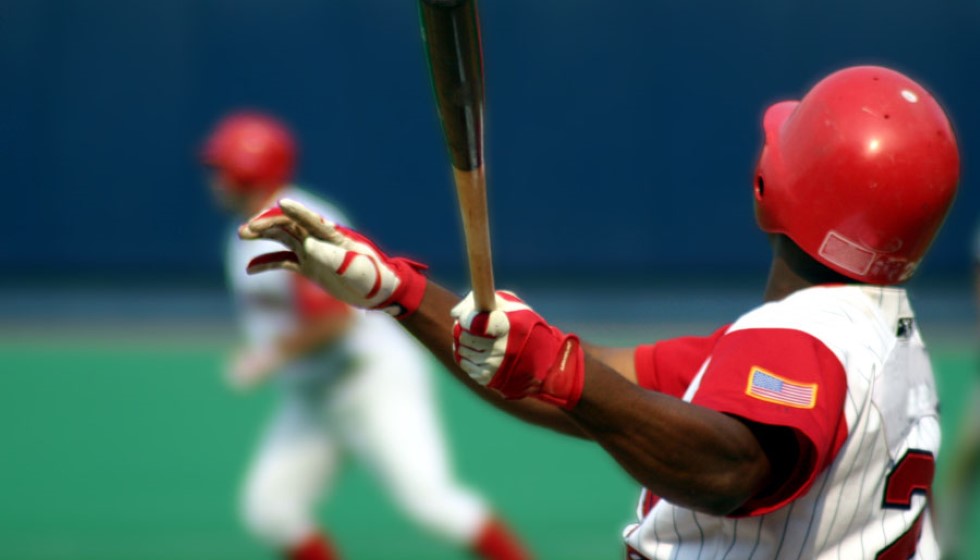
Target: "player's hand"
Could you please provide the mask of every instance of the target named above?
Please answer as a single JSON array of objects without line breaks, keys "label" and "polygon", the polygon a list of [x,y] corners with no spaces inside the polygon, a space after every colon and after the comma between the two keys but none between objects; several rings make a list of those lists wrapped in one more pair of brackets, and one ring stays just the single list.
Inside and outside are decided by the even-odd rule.
[{"label": "player's hand", "polygon": [[273,375],[285,362],[284,357],[272,348],[264,349],[249,349],[238,350],[231,358],[227,367],[225,378],[228,385],[237,390],[243,391],[253,389],[264,382]]},{"label": "player's hand", "polygon": [[291,250],[260,255],[248,264],[247,271],[251,274],[274,269],[285,269],[299,272],[322,287],[338,299],[358,308],[381,309],[399,318],[405,318],[414,312],[420,305],[427,281],[421,272],[425,266],[406,259],[389,257],[365,237],[354,231],[328,221],[297,202],[287,199],[278,201],[278,206],[260,213],[239,229],[241,239],[274,239],[285,245]]},{"label": "player's hand", "polygon": [[496,309],[490,313],[476,311],[472,292],[451,311],[455,320],[453,336],[455,362],[476,382],[496,391],[509,400],[531,396],[570,410],[577,404],[584,385],[584,354],[577,335],[566,334],[549,324],[513,293],[498,290],[496,294]]}]

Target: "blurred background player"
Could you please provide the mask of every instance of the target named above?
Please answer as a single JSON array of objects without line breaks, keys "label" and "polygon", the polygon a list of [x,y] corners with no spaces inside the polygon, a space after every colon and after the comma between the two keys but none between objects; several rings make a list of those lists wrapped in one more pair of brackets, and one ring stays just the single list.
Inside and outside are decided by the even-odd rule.
[{"label": "blurred background player", "polygon": [[[944,541],[944,559],[953,560],[971,557],[965,553],[970,535],[967,529],[980,479],[980,361],[974,357],[973,375],[968,384],[964,412],[958,424],[959,432],[950,455],[946,487],[941,504],[943,508],[942,525]],[[972,273],[975,312],[980,318],[980,222],[974,231],[971,247]],[[974,328],[974,337],[980,336],[980,319]],[[980,350],[980,341],[976,341],[975,348]]]},{"label": "blurred background player", "polygon": [[[250,532],[291,559],[318,560],[339,558],[335,548],[315,519],[315,506],[335,475],[343,453],[352,452],[378,476],[399,507],[415,522],[447,540],[470,549],[477,557],[496,560],[517,560],[530,558],[520,542],[494,517],[483,500],[454,480],[435,411],[427,357],[389,316],[363,313],[341,303],[301,276],[289,272],[247,277],[245,265],[275,244],[244,243],[231,234],[227,247],[226,260],[228,281],[235,298],[247,345],[232,358],[226,375],[231,385],[249,389],[274,375],[281,389],[282,398],[248,471],[241,502],[243,519]],[[283,195],[299,200],[334,220],[347,224],[347,219],[334,206],[290,184],[297,152],[290,130],[271,116],[243,111],[220,120],[206,141],[202,160],[212,171],[209,183],[220,206],[242,218],[253,214]]]}]

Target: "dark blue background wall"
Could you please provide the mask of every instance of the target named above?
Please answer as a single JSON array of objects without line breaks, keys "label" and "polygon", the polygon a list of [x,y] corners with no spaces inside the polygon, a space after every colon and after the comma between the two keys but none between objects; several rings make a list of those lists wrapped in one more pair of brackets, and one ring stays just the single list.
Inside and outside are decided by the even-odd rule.
[{"label": "dark blue background wall", "polygon": [[[205,277],[219,274],[220,238],[229,221],[212,208],[194,154],[210,124],[229,108],[245,105],[276,111],[295,126],[303,144],[302,179],[346,207],[360,226],[390,248],[430,261],[447,274],[460,269],[462,250],[451,184],[421,47],[414,0],[6,0],[0,4],[0,137],[5,233],[0,240],[0,267],[5,273],[151,273],[167,269]],[[756,270],[765,266],[769,249],[752,221],[749,182],[758,146],[760,113],[769,102],[798,95],[823,74],[852,62],[892,64],[928,85],[948,108],[959,131],[965,171],[958,201],[924,269],[930,274],[966,271],[970,234],[980,201],[973,169],[980,138],[980,118],[975,101],[980,83],[980,4],[973,0],[829,0],[818,2],[771,0],[658,2],[650,0],[483,0],[482,5],[488,94],[488,156],[496,259],[503,274],[564,270],[609,263],[636,271]]]}]

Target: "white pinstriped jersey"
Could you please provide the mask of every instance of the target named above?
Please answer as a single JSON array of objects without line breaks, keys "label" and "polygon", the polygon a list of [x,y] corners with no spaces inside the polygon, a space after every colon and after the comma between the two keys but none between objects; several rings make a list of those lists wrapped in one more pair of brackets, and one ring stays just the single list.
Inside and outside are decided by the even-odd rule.
[{"label": "white pinstriped jersey", "polygon": [[938,402],[930,363],[904,289],[867,286],[824,286],[799,291],[782,300],[760,306],[709,337],[676,339],[636,349],[637,375],[641,385],[756,422],[794,428],[801,443],[800,459],[788,482],[768,496],[755,497],[733,516],[714,516],[679,507],[643,492],[638,510],[639,522],[626,528],[627,559],[866,559],[933,559],[940,558],[927,504],[940,442]]}]

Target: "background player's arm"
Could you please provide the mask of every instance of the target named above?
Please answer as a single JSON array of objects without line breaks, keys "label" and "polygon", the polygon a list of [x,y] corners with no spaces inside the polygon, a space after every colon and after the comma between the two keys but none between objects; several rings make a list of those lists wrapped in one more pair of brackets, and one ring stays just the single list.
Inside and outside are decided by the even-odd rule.
[{"label": "background player's arm", "polygon": [[352,322],[352,313],[338,313],[314,317],[304,320],[297,329],[293,330],[282,336],[277,341],[277,348],[280,354],[287,362],[315,352],[333,344],[347,332]]},{"label": "background player's arm", "polygon": [[329,346],[343,336],[350,327],[351,317],[349,313],[344,315],[327,315],[305,320],[296,328],[277,338],[268,346],[245,347],[232,354],[227,373],[229,382],[235,387],[242,389],[255,387],[274,375],[284,366],[290,362]]},{"label": "background player's arm", "polygon": [[[354,318],[350,307],[334,298],[302,276],[287,273],[277,277],[271,277],[265,282],[251,277],[247,283],[239,282],[239,289],[247,291],[246,297],[252,307],[278,313],[285,311],[295,315],[296,325],[264,343],[252,344],[233,353],[226,373],[231,384],[241,390],[257,386],[275,374],[288,363],[332,345],[348,331]],[[274,319],[260,315],[251,319],[257,321],[270,321]]]},{"label": "background player's arm", "polygon": [[298,326],[277,339],[278,350],[287,361],[318,351],[332,344],[345,334],[350,327],[354,316],[351,308],[338,300],[307,279],[299,275],[293,275],[293,302],[298,320]]}]

